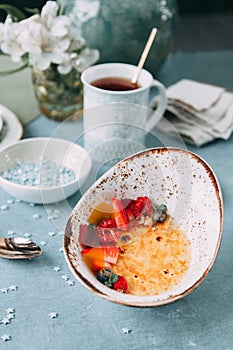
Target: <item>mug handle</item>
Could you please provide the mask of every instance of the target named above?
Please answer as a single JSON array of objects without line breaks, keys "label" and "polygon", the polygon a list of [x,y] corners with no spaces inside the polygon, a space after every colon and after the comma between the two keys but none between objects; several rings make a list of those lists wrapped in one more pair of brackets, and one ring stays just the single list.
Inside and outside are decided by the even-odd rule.
[{"label": "mug handle", "polygon": [[[156,109],[150,116],[146,124],[146,130],[149,131],[153,129],[157,124],[162,117],[164,113],[167,106],[167,103],[166,90],[163,84],[162,84],[156,80],[153,80],[151,87],[157,87],[159,94],[158,104]],[[157,96],[156,99],[157,101]]]}]

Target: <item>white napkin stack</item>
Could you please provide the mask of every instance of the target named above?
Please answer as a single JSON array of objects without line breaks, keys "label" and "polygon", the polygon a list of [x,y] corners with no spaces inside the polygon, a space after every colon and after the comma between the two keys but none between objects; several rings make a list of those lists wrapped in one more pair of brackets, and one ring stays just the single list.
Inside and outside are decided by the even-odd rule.
[{"label": "white napkin stack", "polygon": [[223,88],[186,79],[184,79],[173,85],[167,89],[168,106],[167,109],[171,114],[166,118],[162,118],[158,125],[158,129],[169,134],[173,134],[176,130],[183,138],[187,142],[195,145],[200,146],[217,138],[228,139],[233,131],[233,93],[227,91]]}]

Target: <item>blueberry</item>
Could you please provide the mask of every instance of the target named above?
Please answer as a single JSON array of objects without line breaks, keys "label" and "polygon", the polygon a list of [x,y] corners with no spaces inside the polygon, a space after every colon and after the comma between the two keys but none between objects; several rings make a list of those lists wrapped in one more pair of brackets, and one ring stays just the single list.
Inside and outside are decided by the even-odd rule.
[{"label": "blueberry", "polygon": [[107,281],[109,280],[113,273],[111,269],[108,268],[105,268],[101,269],[98,273],[97,278],[100,282],[104,284],[105,282],[109,282]]}]

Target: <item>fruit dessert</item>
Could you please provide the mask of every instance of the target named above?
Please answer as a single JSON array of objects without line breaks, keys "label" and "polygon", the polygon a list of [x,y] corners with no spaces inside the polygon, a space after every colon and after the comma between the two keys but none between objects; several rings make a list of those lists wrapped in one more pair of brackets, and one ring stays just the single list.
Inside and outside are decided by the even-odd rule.
[{"label": "fruit dessert", "polygon": [[136,295],[155,295],[166,291],[178,284],[188,269],[191,256],[190,251],[190,243],[185,235],[174,223],[167,213],[167,208],[165,204],[158,205],[152,202],[149,197],[146,196],[135,199],[122,199],[112,198],[112,203],[100,203],[93,211],[88,220],[88,224],[80,225],[79,243],[82,248],[82,256],[84,261],[99,281],[108,287],[120,292]]}]

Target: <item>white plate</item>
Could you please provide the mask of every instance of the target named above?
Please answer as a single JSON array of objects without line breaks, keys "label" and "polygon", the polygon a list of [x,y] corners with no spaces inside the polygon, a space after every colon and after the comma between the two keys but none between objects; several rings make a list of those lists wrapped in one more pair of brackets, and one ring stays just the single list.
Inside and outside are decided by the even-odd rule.
[{"label": "white plate", "polygon": [[[22,125],[17,117],[11,110],[4,106],[0,104],[0,149],[22,138],[23,134],[23,129]],[[2,122],[2,128],[1,125],[1,120]]]}]

